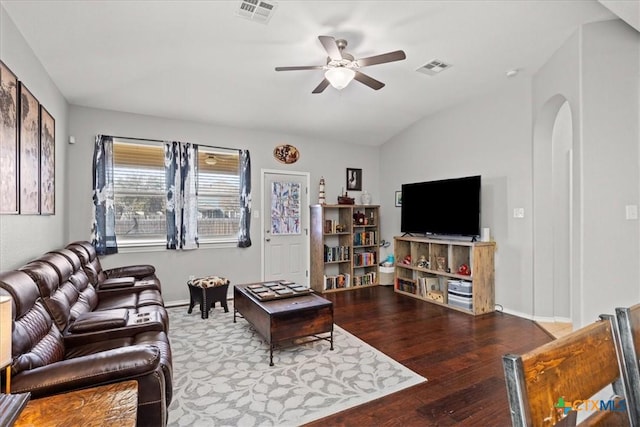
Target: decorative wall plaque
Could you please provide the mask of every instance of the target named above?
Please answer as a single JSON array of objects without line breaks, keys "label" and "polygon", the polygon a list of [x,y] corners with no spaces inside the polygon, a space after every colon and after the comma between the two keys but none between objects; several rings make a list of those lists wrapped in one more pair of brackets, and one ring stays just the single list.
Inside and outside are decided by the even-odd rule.
[{"label": "decorative wall plaque", "polygon": [[298,149],[292,145],[287,144],[283,144],[276,147],[273,152],[274,158],[280,162],[287,164],[291,164],[296,162],[299,159],[300,153]]}]

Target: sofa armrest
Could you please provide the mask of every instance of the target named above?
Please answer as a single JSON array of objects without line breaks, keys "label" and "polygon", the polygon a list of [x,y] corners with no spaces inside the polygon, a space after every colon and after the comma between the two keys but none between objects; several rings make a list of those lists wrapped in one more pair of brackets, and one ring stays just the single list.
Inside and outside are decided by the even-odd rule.
[{"label": "sofa armrest", "polygon": [[136,278],[132,276],[124,276],[122,277],[117,277],[109,278],[99,283],[98,288],[100,290],[110,289],[114,289],[126,288],[134,286]]},{"label": "sofa armrest", "polygon": [[30,370],[24,371],[12,377],[12,393],[31,392],[34,398],[105,384],[142,377],[154,373],[159,367],[161,358],[160,351],[155,345],[135,345],[137,346],[124,347],[61,361]]},{"label": "sofa armrest", "polygon": [[151,276],[155,274],[155,267],[151,265],[131,265],[129,266],[125,266],[108,269],[103,270],[108,278],[117,278],[122,277],[131,276],[137,279],[142,279],[146,277]]},{"label": "sofa armrest", "polygon": [[139,315],[129,316],[127,324],[121,327],[83,332],[72,332],[67,330],[63,336],[65,347],[69,349],[89,344],[101,342],[108,340],[122,339],[126,339],[141,333],[148,332],[165,332],[165,327],[161,319],[156,315],[153,314],[149,317],[143,317],[141,322]]},{"label": "sofa armrest", "polygon": [[160,285],[158,280],[144,279],[146,280],[136,280],[132,286],[103,286],[103,282],[98,284],[95,290],[99,293],[112,295],[113,294],[129,294],[139,292],[146,290],[154,290],[161,291]]},{"label": "sofa armrest", "polygon": [[87,312],[82,314],[75,319],[68,328],[68,332],[73,333],[82,333],[98,331],[112,329],[126,326],[128,321],[128,313],[127,309],[114,309],[110,310],[106,310],[93,312]]}]

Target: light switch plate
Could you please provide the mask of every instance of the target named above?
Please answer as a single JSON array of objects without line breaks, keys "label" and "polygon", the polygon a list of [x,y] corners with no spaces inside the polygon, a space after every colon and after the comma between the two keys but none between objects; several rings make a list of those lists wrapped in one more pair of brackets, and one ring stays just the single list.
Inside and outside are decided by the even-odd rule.
[{"label": "light switch plate", "polygon": [[636,205],[626,205],[625,209],[626,219],[629,220],[637,220],[638,218],[638,206]]}]

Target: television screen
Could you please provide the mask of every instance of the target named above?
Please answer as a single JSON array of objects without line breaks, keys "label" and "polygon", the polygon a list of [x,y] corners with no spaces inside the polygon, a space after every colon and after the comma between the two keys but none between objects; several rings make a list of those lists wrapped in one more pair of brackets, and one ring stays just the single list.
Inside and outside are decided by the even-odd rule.
[{"label": "television screen", "polygon": [[404,184],[402,186],[401,233],[478,236],[480,232],[481,177],[479,175],[452,179]]}]

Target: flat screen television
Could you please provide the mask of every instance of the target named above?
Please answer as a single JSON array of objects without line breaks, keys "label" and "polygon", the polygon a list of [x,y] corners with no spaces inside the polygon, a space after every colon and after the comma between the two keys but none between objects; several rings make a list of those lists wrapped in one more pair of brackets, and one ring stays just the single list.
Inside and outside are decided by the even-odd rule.
[{"label": "flat screen television", "polygon": [[401,232],[411,234],[422,234],[468,236],[480,236],[481,179],[481,175],[450,179],[402,184]]}]

